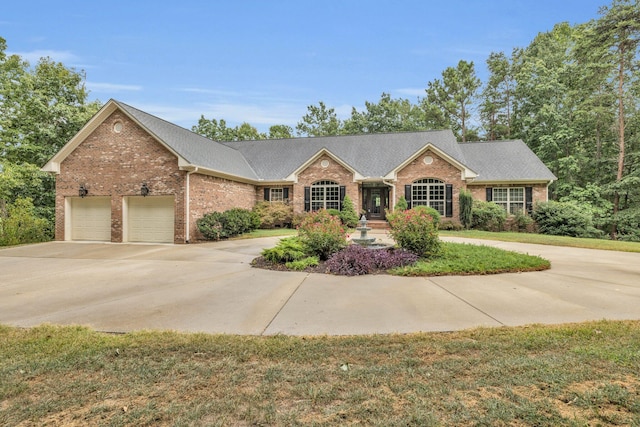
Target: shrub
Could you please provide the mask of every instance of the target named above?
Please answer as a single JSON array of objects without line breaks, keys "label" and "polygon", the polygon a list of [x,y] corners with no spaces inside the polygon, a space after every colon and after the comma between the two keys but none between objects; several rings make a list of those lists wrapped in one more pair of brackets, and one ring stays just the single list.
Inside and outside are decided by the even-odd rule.
[{"label": "shrub", "polygon": [[310,254],[318,256],[321,260],[325,260],[332,254],[346,246],[346,238],[345,231],[339,219],[331,215],[325,210],[319,210],[319,211],[308,214],[302,221],[299,227],[299,235],[306,246]]},{"label": "shrub", "polygon": [[460,223],[449,220],[447,220],[440,223],[438,229],[440,230],[462,231],[464,228]]},{"label": "shrub", "polygon": [[431,257],[437,255],[440,250],[440,241],[438,238],[437,226],[439,221],[439,214],[431,208],[419,207],[419,208],[396,212],[386,216],[390,226],[390,234],[399,246],[421,257]]},{"label": "shrub", "polygon": [[530,233],[534,231],[535,227],[535,221],[528,215],[523,211],[519,211],[514,215],[510,215],[507,219],[505,228],[509,230],[509,231]]},{"label": "shrub", "polygon": [[501,231],[503,230],[507,215],[505,210],[500,206],[495,203],[476,200],[474,200],[472,207],[472,228],[488,231]]},{"label": "shrub", "polygon": [[617,220],[617,224],[618,232],[617,237],[619,240],[640,242],[640,208],[628,208],[618,213]]},{"label": "shrub", "polygon": [[439,225],[441,218],[440,214],[436,209],[426,206],[415,206],[414,210],[425,213],[433,218],[434,223],[437,229]]},{"label": "shrub", "polygon": [[459,198],[460,214],[459,214],[461,225],[466,229],[470,229],[472,222],[472,214],[473,200],[472,196],[470,192],[465,190],[461,190],[459,194]]},{"label": "shrub", "polygon": [[218,240],[242,234],[254,230],[259,224],[259,219],[258,215],[251,211],[239,208],[235,208],[222,212],[213,212],[206,214],[201,218],[197,220],[196,225],[205,238],[211,240]]},{"label": "shrub", "polygon": [[331,215],[341,220],[342,223],[341,217],[340,219],[341,214],[340,210],[331,208],[326,210]]},{"label": "shrub", "polygon": [[309,267],[315,267],[319,265],[319,258],[316,256],[312,256],[310,257],[306,257],[299,260],[288,262],[285,264],[287,268],[298,271],[302,271]]},{"label": "shrub", "polygon": [[13,204],[6,205],[6,213],[0,212],[0,246],[4,246],[47,241],[51,239],[51,225],[49,221],[36,215],[32,200],[28,198],[17,198]]},{"label": "shrub", "polygon": [[368,274],[374,272],[379,269],[385,270],[408,265],[415,263],[418,258],[415,254],[409,252],[401,249],[397,250],[391,249],[367,249],[359,245],[352,244],[334,254],[327,260],[326,266],[328,271],[334,274],[351,276]]},{"label": "shrub", "polygon": [[260,221],[258,217],[250,210],[239,208],[234,208],[224,212],[222,219],[223,230],[228,235],[225,237],[230,237],[252,231],[258,227]]},{"label": "shrub", "polygon": [[342,205],[342,210],[340,213],[340,217],[342,224],[349,228],[353,228],[357,227],[359,219],[358,215],[356,212],[355,207],[352,201],[349,196],[345,196]]},{"label": "shrub", "polygon": [[394,207],[394,211],[404,211],[408,209],[408,203],[405,197],[403,196],[401,196],[398,201]]},{"label": "shrub", "polygon": [[261,254],[268,261],[275,263],[284,263],[299,260],[305,258],[307,255],[305,245],[298,236],[289,237],[281,239],[276,246],[272,248],[264,249]]},{"label": "shrub", "polygon": [[581,237],[598,237],[602,235],[594,228],[592,218],[588,210],[573,202],[562,202],[550,201],[536,204],[533,213],[533,218],[536,222],[539,233],[550,235]]},{"label": "shrub", "polygon": [[283,228],[293,223],[293,206],[282,202],[277,202],[261,201],[254,206],[253,211],[259,220],[260,222],[258,228]]}]

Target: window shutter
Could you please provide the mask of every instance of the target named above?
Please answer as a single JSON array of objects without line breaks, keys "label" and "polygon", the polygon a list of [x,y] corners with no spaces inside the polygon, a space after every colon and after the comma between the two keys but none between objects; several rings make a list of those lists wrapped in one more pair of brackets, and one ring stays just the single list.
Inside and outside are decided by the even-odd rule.
[{"label": "window shutter", "polygon": [[526,212],[530,215],[532,214],[533,208],[533,188],[531,187],[525,187],[525,206]]},{"label": "window shutter", "polygon": [[311,209],[311,194],[310,187],[304,187],[304,210],[308,213]]},{"label": "window shutter", "polygon": [[264,201],[270,201],[270,188],[264,188]]},{"label": "window shutter", "polygon": [[289,196],[289,188],[283,188],[283,198],[285,203],[288,202]]},{"label": "window shutter", "polygon": [[410,185],[405,185],[405,198],[407,202],[408,206],[408,210],[412,208],[412,199],[411,195],[412,191],[412,185],[408,184]]},{"label": "window shutter", "polygon": [[491,202],[492,200],[492,189],[491,187],[487,187],[486,190],[486,200],[487,202]]},{"label": "window shutter", "polygon": [[445,216],[449,218],[453,217],[453,188],[452,184],[446,184],[445,189],[446,189],[445,196]]},{"label": "window shutter", "polygon": [[346,186],[340,186],[339,189],[340,207],[339,211],[340,210],[342,210],[343,204],[344,199],[346,194]]}]

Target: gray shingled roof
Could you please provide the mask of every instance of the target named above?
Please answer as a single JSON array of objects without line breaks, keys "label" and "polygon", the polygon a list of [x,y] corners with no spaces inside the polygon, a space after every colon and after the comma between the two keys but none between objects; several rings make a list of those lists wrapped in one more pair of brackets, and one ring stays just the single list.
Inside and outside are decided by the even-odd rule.
[{"label": "gray shingled roof", "polygon": [[448,130],[415,132],[336,136],[250,141],[224,142],[227,147],[231,147],[241,152],[258,175],[265,180],[280,180],[288,176],[315,154],[324,148],[339,158],[365,177],[380,177],[385,175],[430,143],[464,164],[464,158],[452,132]]},{"label": "gray shingled roof", "polygon": [[557,179],[541,160],[536,156],[522,140],[509,140],[503,141],[460,143],[459,146],[465,157],[467,166],[479,174],[474,182],[520,181],[549,181]]},{"label": "gray shingled roof", "polygon": [[525,181],[548,181],[557,179],[538,157],[520,140],[488,142],[458,143],[450,130],[300,138],[269,140],[222,142],[216,142],[123,103],[114,101],[120,107],[134,118],[179,155],[192,165],[251,180],[281,181],[287,177],[322,149],[326,149],[365,177],[375,178],[385,176],[430,143],[479,175],[474,182]]},{"label": "gray shingled roof", "polygon": [[138,121],[179,155],[193,165],[248,179],[257,180],[258,176],[240,152],[176,125],[120,102],[115,101],[119,106]]}]

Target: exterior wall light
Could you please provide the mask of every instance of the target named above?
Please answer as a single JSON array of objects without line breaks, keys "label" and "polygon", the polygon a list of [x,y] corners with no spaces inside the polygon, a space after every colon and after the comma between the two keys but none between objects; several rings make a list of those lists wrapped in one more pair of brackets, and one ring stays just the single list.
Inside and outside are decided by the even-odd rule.
[{"label": "exterior wall light", "polygon": [[80,197],[83,198],[88,195],[88,189],[87,189],[85,184],[81,184],[78,191]]},{"label": "exterior wall light", "polygon": [[147,184],[148,183],[143,183],[141,187],[140,192],[143,197],[146,197],[150,192],[150,190]]}]

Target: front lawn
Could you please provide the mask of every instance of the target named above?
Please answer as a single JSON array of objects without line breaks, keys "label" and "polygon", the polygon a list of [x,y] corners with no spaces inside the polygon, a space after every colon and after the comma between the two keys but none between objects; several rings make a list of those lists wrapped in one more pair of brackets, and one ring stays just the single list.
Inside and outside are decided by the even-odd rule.
[{"label": "front lawn", "polygon": [[27,329],[0,326],[0,425],[104,425],[123,426],[160,425],[279,426],[302,425],[342,426],[346,425],[415,426],[506,425],[535,426],[640,425],[640,351],[640,321],[601,321],[574,325],[484,328],[458,332],[336,337],[241,336],[144,332],[110,336],[80,327],[43,326]]},{"label": "front lawn", "polygon": [[456,231],[440,230],[439,236],[458,237],[512,242],[560,246],[628,252],[640,252],[640,242],[615,241],[606,239],[599,239],[581,238],[562,236],[555,236],[531,233],[501,232],[492,232],[477,230]]},{"label": "front lawn", "polygon": [[412,265],[396,268],[390,271],[390,274],[408,276],[431,276],[454,275],[479,275],[515,272],[538,271],[550,269],[550,262],[538,256],[533,256],[486,246],[443,242],[441,255],[429,260],[420,260]]}]

